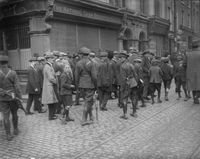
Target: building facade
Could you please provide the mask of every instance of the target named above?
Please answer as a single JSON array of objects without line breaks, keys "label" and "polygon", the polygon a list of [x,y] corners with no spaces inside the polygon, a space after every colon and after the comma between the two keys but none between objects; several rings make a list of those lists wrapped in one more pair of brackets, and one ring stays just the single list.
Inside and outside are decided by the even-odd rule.
[{"label": "building facade", "polygon": [[[188,49],[191,41],[194,37],[194,34],[198,38],[200,31],[199,9],[200,7],[198,1],[187,0],[183,1],[179,0],[77,0],[11,0],[2,0],[0,4],[0,54],[7,54],[11,65],[16,70],[26,70],[28,63],[28,59],[36,53],[43,55],[43,52],[56,50],[65,52],[68,51],[72,54],[76,53],[80,47],[85,46],[96,52],[100,50],[127,50],[131,46],[135,47],[141,52],[148,48],[155,52],[158,56],[168,54],[174,51],[175,43]],[[174,31],[176,26],[176,31]]]}]

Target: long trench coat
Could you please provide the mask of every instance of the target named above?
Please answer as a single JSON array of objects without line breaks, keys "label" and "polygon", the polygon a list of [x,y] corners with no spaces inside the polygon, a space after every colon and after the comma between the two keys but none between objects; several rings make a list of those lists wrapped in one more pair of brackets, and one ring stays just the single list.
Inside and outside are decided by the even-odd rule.
[{"label": "long trench coat", "polygon": [[187,87],[189,91],[198,90],[200,90],[200,51],[193,51],[190,53],[188,53],[186,58],[187,62],[186,79],[187,83]]},{"label": "long trench coat", "polygon": [[52,64],[48,63],[46,63],[44,67],[43,73],[44,75],[43,87],[42,94],[42,104],[50,104],[57,103],[58,101],[55,91],[57,90],[53,89],[57,87],[55,86],[58,85],[58,81],[56,77],[55,72],[53,68]]}]

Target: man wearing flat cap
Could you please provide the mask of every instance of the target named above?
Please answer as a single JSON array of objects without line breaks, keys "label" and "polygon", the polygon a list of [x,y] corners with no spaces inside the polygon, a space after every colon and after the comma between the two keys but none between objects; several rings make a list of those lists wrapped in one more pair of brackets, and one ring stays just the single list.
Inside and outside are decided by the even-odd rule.
[{"label": "man wearing flat cap", "polygon": [[8,67],[8,56],[6,56],[0,55],[0,98],[0,112],[4,113],[3,114],[3,117],[4,125],[8,141],[12,140],[13,136],[11,135],[10,116],[10,112],[12,115],[12,122],[14,130],[14,135],[18,135],[19,130],[18,129],[18,117],[17,113],[18,107],[15,98],[17,98],[22,99],[18,77],[15,71],[14,71],[9,68]]},{"label": "man wearing flat cap", "polygon": [[127,60],[128,56],[127,52],[123,50],[120,53],[120,59],[122,63],[120,67],[120,88],[121,100],[120,100],[122,108],[123,108],[123,114],[120,118],[124,119],[128,119],[127,114],[127,110],[128,98],[130,97],[132,104],[132,111],[131,116],[136,117],[136,105],[137,107],[136,96],[137,88],[138,78],[136,74],[134,66]]},{"label": "man wearing flat cap", "polygon": [[[89,58],[89,55],[91,51],[86,47],[82,47],[79,51],[80,57],[81,55],[81,60],[77,63],[75,71],[75,79],[76,87],[80,89],[82,96],[83,94],[84,101],[84,105],[82,121],[82,126],[89,124],[93,122],[93,118],[92,109],[94,101],[93,102],[93,97],[95,93],[96,85],[96,76],[95,69],[93,63]],[[89,114],[90,119],[89,123],[87,120]]]}]

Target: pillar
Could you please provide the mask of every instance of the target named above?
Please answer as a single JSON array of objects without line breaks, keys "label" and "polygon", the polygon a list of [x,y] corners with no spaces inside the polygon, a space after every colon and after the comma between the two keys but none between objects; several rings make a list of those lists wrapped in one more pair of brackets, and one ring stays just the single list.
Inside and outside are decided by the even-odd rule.
[{"label": "pillar", "polygon": [[123,46],[123,41],[124,40],[120,39],[118,41],[118,49],[119,51],[124,49]]},{"label": "pillar", "polygon": [[45,23],[45,19],[42,17],[33,17],[30,21],[30,32],[31,46],[31,50],[32,56],[35,53],[40,53],[38,54],[43,55],[45,51],[50,51],[50,43],[49,34],[50,28],[47,27],[51,26]]},{"label": "pillar", "polygon": [[149,1],[145,3],[148,3],[148,15],[152,15],[150,16],[155,15],[155,0],[147,0]]}]

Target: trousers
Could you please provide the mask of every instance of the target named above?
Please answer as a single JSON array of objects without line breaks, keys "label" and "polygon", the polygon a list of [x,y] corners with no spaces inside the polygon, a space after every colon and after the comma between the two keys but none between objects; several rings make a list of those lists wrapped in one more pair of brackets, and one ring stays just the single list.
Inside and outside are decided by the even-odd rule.
[{"label": "trousers", "polygon": [[84,122],[88,121],[87,120],[89,114],[90,120],[93,120],[93,115],[92,113],[94,101],[93,99],[95,92],[95,90],[93,89],[85,88],[81,88],[81,94],[83,95],[84,101],[83,112],[82,121]]},{"label": "trousers", "polygon": [[12,114],[12,121],[13,127],[14,129],[18,129],[18,117],[17,113],[18,109],[17,103],[14,101],[8,101],[4,102],[0,102],[1,109],[0,110],[2,112],[3,116],[3,121],[6,133],[7,134],[11,134],[10,128],[11,130],[10,121],[10,114]]}]

